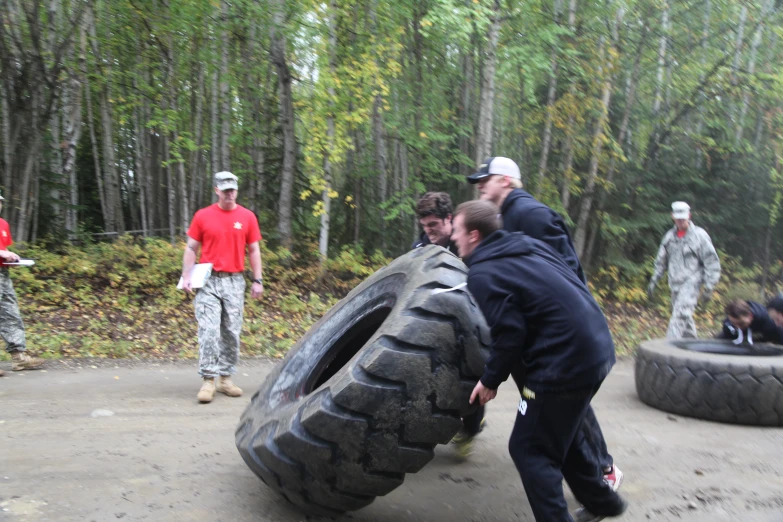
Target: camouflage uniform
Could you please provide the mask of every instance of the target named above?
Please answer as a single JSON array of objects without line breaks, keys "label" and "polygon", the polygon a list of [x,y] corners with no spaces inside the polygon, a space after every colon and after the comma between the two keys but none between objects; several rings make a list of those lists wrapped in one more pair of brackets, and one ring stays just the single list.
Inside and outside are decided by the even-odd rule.
[{"label": "camouflage uniform", "polygon": [[650,283],[652,288],[663,275],[664,271],[668,269],[668,278],[671,291],[672,313],[667,333],[667,339],[674,339],[697,336],[693,314],[698,302],[700,288],[703,283],[706,291],[712,292],[720,277],[720,262],[716,251],[707,232],[691,222],[684,237],[678,238],[676,226],[666,233],[661,243],[655,262],[655,271]]},{"label": "camouflage uniform", "polygon": [[26,346],[24,325],[20,313],[16,296],[10,276],[6,268],[0,268],[0,336],[7,344],[7,352],[21,351],[25,351]]},{"label": "camouflage uniform", "polygon": [[199,372],[202,377],[230,376],[236,373],[236,366],[239,360],[240,335],[243,321],[243,309],[246,284],[242,273],[213,272],[202,288],[197,290],[194,301],[195,313],[198,323],[199,355]]}]

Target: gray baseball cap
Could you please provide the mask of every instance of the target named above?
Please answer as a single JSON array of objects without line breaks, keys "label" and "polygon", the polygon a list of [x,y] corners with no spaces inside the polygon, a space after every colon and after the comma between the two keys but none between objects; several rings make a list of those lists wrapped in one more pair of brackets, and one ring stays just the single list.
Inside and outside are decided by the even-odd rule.
[{"label": "gray baseball cap", "polygon": [[222,191],[223,190],[229,190],[231,189],[238,190],[238,179],[235,175],[230,172],[226,171],[222,171],[217,173],[216,173],[214,177],[215,187]]}]

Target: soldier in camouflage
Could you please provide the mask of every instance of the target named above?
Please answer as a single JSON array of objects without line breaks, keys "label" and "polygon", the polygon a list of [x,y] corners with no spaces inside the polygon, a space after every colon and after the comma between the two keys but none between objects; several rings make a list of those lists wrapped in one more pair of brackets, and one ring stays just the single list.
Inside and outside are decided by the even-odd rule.
[{"label": "soldier in camouflage", "polygon": [[[13,242],[8,222],[0,217],[0,336],[7,344],[7,351],[11,354],[13,362],[12,370],[16,371],[38,369],[43,365],[43,360],[26,355],[26,343],[24,326],[19,309],[16,295],[7,267],[2,264],[19,261],[19,256],[7,249]],[[2,209],[4,198],[0,194],[0,212]],[[4,376],[4,372],[0,370],[0,376]]]},{"label": "soldier in camouflage", "polygon": [[[220,172],[215,175],[215,191],[219,202],[196,212],[188,232],[187,244],[183,258],[183,288],[188,292],[197,292],[194,301],[195,313],[198,323],[199,355],[199,371],[203,381],[197,397],[201,403],[212,402],[215,390],[234,398],[242,395],[242,390],[231,381],[238,362],[246,284],[243,276],[245,256],[247,251],[253,273],[251,297],[259,299],[263,293],[261,256],[259,243],[261,236],[257,219],[254,213],[236,203],[238,183],[237,177],[229,172]],[[201,288],[194,289],[190,276],[198,255],[201,248],[200,263],[211,263],[213,267],[210,276]]]},{"label": "soldier in camouflage", "polygon": [[667,333],[667,339],[677,339],[697,336],[696,326],[693,318],[693,314],[698,303],[700,288],[705,287],[700,299],[705,302],[711,299],[713,291],[720,277],[720,262],[716,251],[707,232],[692,223],[690,209],[687,203],[679,201],[672,204],[672,217],[676,225],[664,235],[655,262],[654,272],[648,287],[648,297],[652,297],[656,285],[667,269],[672,303],[672,314]]}]

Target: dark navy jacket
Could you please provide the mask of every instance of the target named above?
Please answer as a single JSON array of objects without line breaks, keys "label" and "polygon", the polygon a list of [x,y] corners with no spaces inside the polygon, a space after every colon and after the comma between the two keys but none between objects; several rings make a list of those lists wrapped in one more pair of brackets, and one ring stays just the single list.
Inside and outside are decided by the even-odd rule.
[{"label": "dark navy jacket", "polygon": [[[425,232],[422,232],[418,240],[412,244],[411,249],[417,248],[432,244]],[[455,244],[450,240],[448,244],[445,248],[455,255],[459,255]]]},{"label": "dark navy jacket", "polygon": [[722,331],[718,338],[731,339],[738,343],[745,343],[752,344],[755,342],[765,342],[779,344],[783,344],[783,333],[780,329],[769,316],[765,307],[759,303],[751,301],[747,301],[753,315],[753,320],[747,330],[740,330],[732,325],[727,317],[724,321]]},{"label": "dark navy jacket", "polygon": [[562,256],[564,260],[585,284],[586,278],[574,247],[566,225],[562,217],[551,208],[535,199],[532,195],[521,189],[513,189],[506,198],[501,207],[501,213],[503,220],[503,229],[509,232],[522,232],[549,245]]},{"label": "dark navy jacket", "polygon": [[605,378],[615,361],[614,345],[605,317],[586,287],[553,249],[546,244],[520,233],[498,231],[485,238],[465,262],[469,266],[468,288],[475,298],[491,329],[492,342],[490,355],[481,380],[486,387],[494,390],[512,374],[521,391],[523,385],[534,391],[565,391],[591,387]]}]

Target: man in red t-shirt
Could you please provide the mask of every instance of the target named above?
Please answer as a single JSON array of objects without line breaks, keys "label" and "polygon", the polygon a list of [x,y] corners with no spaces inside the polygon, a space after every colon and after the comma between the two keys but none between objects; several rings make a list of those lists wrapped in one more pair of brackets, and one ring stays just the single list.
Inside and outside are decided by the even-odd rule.
[{"label": "man in red t-shirt", "polygon": [[190,278],[192,269],[197,260],[199,248],[201,249],[200,263],[212,263],[212,272],[202,288],[198,289],[194,300],[195,314],[198,322],[199,356],[199,370],[203,383],[197,397],[200,402],[207,403],[213,399],[216,390],[234,398],[243,393],[231,380],[239,359],[239,343],[242,326],[244,299],[246,284],[243,276],[245,252],[247,251],[253,275],[251,293],[252,298],[261,298],[263,293],[261,256],[259,243],[261,236],[257,219],[254,213],[236,203],[238,185],[236,176],[229,172],[218,172],[215,176],[215,192],[218,198],[217,203],[197,211],[189,228],[187,242],[183,258],[183,289],[190,293],[194,292]]},{"label": "man in red t-shirt", "polygon": [[[2,263],[19,261],[19,256],[12,252],[8,251],[8,247],[13,244],[9,223],[0,217],[0,336],[7,344],[7,351],[11,354],[13,362],[13,371],[37,369],[43,365],[44,360],[31,357],[25,353],[26,345],[24,325],[20,313],[14,288],[8,273],[8,267]],[[4,198],[0,194],[0,213],[2,209]],[[0,376],[4,376],[4,372],[0,370]]]}]

